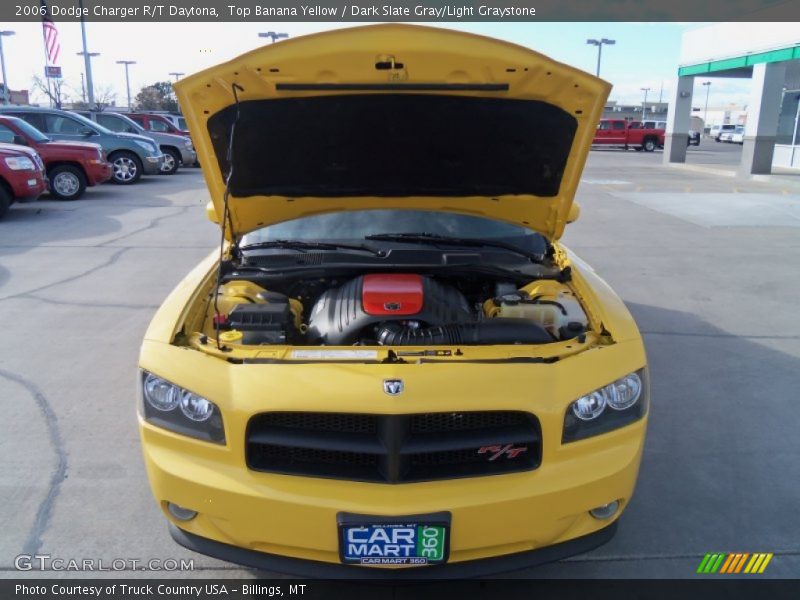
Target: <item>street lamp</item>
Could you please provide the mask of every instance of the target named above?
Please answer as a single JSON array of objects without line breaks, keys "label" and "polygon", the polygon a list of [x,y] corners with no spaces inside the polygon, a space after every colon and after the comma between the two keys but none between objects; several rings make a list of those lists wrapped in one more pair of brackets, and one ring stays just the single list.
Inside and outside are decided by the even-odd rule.
[{"label": "street lamp", "polygon": [[268,32],[259,32],[258,35],[261,38],[270,38],[274,44],[278,39],[285,39],[289,37],[288,33],[270,31]]},{"label": "street lamp", "polygon": [[81,16],[80,19],[82,42],[83,51],[76,54],[84,56],[84,63],[86,74],[86,79],[88,94],[88,100],[90,105],[94,106],[94,94],[92,73],[91,66],[91,58],[94,57],[99,56],[99,53],[92,53],[88,52],[87,40],[84,14],[83,0],[79,0],[79,7]]},{"label": "street lamp", "polygon": [[77,56],[84,56],[86,75],[86,82],[88,98],[88,103],[93,107],[95,102],[94,97],[93,83],[91,67],[91,61],[90,59],[101,55],[97,52],[77,52]]},{"label": "street lamp", "polygon": [[168,74],[174,77],[176,82],[180,79],[180,77],[184,75],[186,73],[182,72],[171,72]]},{"label": "street lamp", "polygon": [[131,98],[129,78],[129,65],[136,64],[136,61],[126,60],[118,60],[115,64],[121,64],[125,66],[126,91],[127,91],[127,102],[128,110],[131,111]]},{"label": "street lamp", "polygon": [[640,88],[644,93],[644,97],[642,111],[642,123],[644,123],[645,119],[646,108],[647,98],[648,92],[652,89],[648,87],[644,87],[646,88]]},{"label": "street lamp", "polygon": [[710,91],[710,87],[712,82],[706,81],[701,84],[706,87],[707,92],[706,96],[704,112],[704,124],[703,126],[704,130],[707,123],[707,114],[709,97]]},{"label": "street lamp", "polygon": [[587,39],[586,44],[593,45],[597,46],[598,50],[597,67],[596,74],[599,78],[600,74],[600,70],[602,51],[602,45],[613,45],[617,42],[615,40],[604,38],[598,39]]},{"label": "street lamp", "polygon": [[11,36],[15,34],[15,32],[10,30],[0,31],[0,64],[2,67],[3,89],[3,103],[7,105],[9,104],[9,98],[8,85],[6,73],[2,39],[6,36]]}]

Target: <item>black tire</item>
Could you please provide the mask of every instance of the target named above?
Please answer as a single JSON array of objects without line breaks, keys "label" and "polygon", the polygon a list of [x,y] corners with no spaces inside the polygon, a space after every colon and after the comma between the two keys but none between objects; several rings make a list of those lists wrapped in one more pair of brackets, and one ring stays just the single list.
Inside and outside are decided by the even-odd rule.
[{"label": "black tire", "polygon": [[656,149],[657,145],[656,141],[652,138],[648,138],[643,141],[642,148],[645,152],[652,152]]},{"label": "black tire", "polygon": [[140,159],[135,153],[127,151],[116,151],[108,158],[112,164],[113,172],[111,180],[113,183],[121,185],[129,185],[138,181],[142,174],[143,167]]},{"label": "black tire", "polygon": [[0,184],[0,220],[4,217],[8,210],[12,202],[12,198],[8,191]]},{"label": "black tire", "polygon": [[181,163],[181,157],[178,151],[172,148],[165,148],[163,150],[165,157],[164,162],[161,167],[160,174],[165,175],[172,175],[177,172]]},{"label": "black tire", "polygon": [[60,200],[64,200],[69,201],[78,199],[85,193],[87,183],[85,175],[80,168],[70,165],[60,165],[53,168],[47,173],[50,180],[50,192],[52,196]]}]

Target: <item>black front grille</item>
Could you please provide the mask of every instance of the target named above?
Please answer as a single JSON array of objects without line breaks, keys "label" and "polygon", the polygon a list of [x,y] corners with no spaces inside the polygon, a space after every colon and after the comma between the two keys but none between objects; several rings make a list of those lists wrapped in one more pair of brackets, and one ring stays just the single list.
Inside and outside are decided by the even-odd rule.
[{"label": "black front grille", "polygon": [[397,483],[500,474],[537,469],[541,459],[541,435],[539,423],[534,415],[518,411],[477,411],[402,415],[386,415],[339,413],[279,412],[256,415],[249,422],[246,437],[246,460],[249,468],[259,471],[319,477]]}]

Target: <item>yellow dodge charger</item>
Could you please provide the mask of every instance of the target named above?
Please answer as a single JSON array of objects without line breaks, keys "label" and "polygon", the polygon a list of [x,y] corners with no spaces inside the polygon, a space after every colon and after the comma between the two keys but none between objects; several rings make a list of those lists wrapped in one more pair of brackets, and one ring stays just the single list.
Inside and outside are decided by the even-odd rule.
[{"label": "yellow dodge charger", "polygon": [[207,215],[221,227],[221,246],[184,278],[156,313],[141,348],[139,422],[149,481],[177,542],[198,552],[262,569],[323,577],[461,577],[515,569],[590,550],[610,539],[633,493],[644,442],[648,408],[646,356],[640,333],[623,303],[593,270],[558,242],[567,224],[579,217],[574,195],[610,85],[521,46],[455,31],[403,25],[380,25],[320,33],[267,46],[179,81],[175,87],[197,149],[211,197]]}]

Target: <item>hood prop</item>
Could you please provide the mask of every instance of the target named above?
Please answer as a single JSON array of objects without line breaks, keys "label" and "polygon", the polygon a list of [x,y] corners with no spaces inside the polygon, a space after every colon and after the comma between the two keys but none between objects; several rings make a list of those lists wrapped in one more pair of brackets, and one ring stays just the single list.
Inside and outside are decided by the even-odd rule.
[{"label": "hood prop", "polygon": [[232,216],[229,209],[230,184],[233,172],[233,152],[235,132],[240,115],[238,91],[245,91],[242,87],[235,82],[230,85],[234,97],[235,107],[235,114],[230,130],[229,141],[226,156],[228,164],[228,171],[225,182],[225,189],[223,197],[223,213],[221,221],[221,235],[217,276],[213,300],[216,346],[219,351],[230,351],[229,347],[223,347],[220,341],[220,331],[224,318],[219,312],[218,301],[223,269],[224,247],[226,235],[226,229],[230,231],[231,243],[236,246],[237,242],[233,226]]}]

